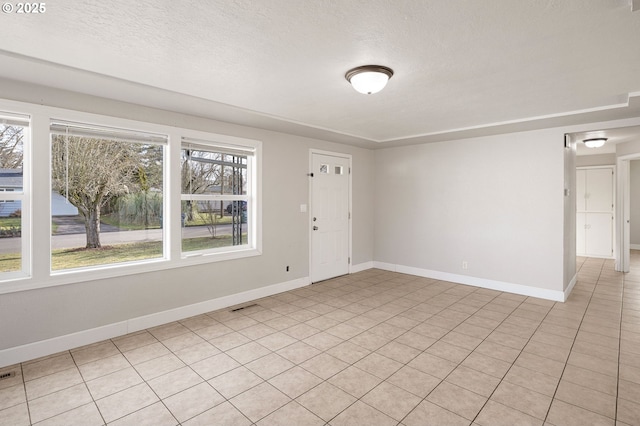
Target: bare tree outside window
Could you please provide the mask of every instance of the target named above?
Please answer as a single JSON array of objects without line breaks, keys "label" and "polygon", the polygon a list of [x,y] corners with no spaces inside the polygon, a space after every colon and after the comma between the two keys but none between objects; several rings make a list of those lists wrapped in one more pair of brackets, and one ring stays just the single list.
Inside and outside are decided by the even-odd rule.
[{"label": "bare tree outside window", "polygon": [[17,126],[8,126],[0,125],[0,169],[21,169],[23,162],[23,140],[24,134],[23,127]]},{"label": "bare tree outside window", "polygon": [[54,135],[52,143],[52,188],[66,198],[76,207],[84,219],[87,249],[100,248],[100,225],[101,211],[109,202],[117,197],[137,191],[141,188],[140,155],[134,144],[105,139],[98,139],[72,136]]}]

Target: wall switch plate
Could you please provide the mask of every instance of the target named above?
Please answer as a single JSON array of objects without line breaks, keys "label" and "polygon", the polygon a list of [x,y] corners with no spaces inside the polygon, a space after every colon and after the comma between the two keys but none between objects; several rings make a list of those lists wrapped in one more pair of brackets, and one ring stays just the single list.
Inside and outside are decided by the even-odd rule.
[{"label": "wall switch plate", "polygon": [[306,213],[307,211],[307,204],[300,204],[300,212],[302,213]]}]

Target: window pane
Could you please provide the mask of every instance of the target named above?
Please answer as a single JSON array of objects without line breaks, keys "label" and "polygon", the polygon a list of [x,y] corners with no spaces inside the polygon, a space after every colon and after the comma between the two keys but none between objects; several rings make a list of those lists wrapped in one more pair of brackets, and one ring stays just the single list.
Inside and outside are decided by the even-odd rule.
[{"label": "window pane", "polygon": [[229,154],[201,149],[183,148],[182,153],[182,194],[211,194],[234,195],[245,195],[247,190],[247,156]]},{"label": "window pane", "polygon": [[[249,159],[252,153],[245,154],[236,148],[232,150],[222,147],[210,147],[200,144],[183,143],[181,171],[182,179],[182,252],[205,251],[227,247],[247,245],[249,240],[247,218],[250,187],[248,179],[251,163]],[[237,198],[227,198],[230,194]]]},{"label": "window pane", "polygon": [[213,200],[182,200],[182,252],[188,252],[199,251],[248,244],[247,210],[247,201]]},{"label": "window pane", "polygon": [[9,122],[0,123],[0,273],[22,271],[22,205],[21,196],[23,192],[23,167],[25,126]]},{"label": "window pane", "polygon": [[111,139],[52,134],[52,270],[62,270],[159,258],[163,258],[163,231],[162,227],[163,197],[163,146]]},{"label": "window pane", "polygon": [[22,250],[21,232],[22,228],[21,207],[21,201],[6,201],[0,204],[0,272],[10,272],[22,270],[21,252]]}]

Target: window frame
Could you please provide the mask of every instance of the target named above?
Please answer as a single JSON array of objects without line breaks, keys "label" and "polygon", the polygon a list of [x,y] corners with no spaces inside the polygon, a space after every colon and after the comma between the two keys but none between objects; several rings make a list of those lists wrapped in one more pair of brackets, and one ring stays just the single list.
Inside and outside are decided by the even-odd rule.
[{"label": "window frame", "polygon": [[[51,168],[51,154],[54,136],[89,137],[104,140],[109,140],[120,143],[133,143],[143,145],[152,145],[162,147],[163,164],[162,169],[162,192],[163,198],[162,215],[167,211],[166,204],[172,201],[164,195],[167,187],[165,178],[166,174],[165,164],[167,157],[169,139],[168,135],[156,132],[142,131],[137,128],[123,128],[83,122],[72,122],[51,117],[50,124],[49,144],[50,158],[50,170]],[[96,271],[108,266],[114,267],[141,264],[151,261],[166,260],[168,248],[165,243],[166,237],[166,232],[163,226],[162,231],[162,256],[138,260],[127,260],[115,263],[91,265],[82,267],[63,269],[55,269],[51,267],[50,272],[52,276],[77,271]],[[51,192],[53,192],[52,178],[50,173],[49,183]],[[50,266],[53,260],[52,250],[50,250]],[[53,213],[50,209],[50,220],[53,221]],[[49,236],[51,243],[53,234]],[[66,127],[67,133],[63,132]],[[67,131],[71,129],[71,133]]]},{"label": "window frame", "polygon": [[[24,191],[22,232],[23,272],[17,276],[0,276],[0,294],[144,273],[262,255],[262,180],[261,176],[262,154],[262,142],[258,140],[215,133],[211,124],[212,131],[204,131],[60,108],[0,99],[0,111],[30,117],[30,124],[23,163]],[[164,258],[83,268],[51,271],[50,243],[51,239],[51,122],[59,120],[97,126],[167,135],[168,142],[165,148],[163,171],[163,193],[165,198],[163,218],[164,230],[163,244]],[[203,253],[196,256],[183,256],[181,246],[181,176],[180,159],[182,142],[184,138],[213,141],[220,146],[228,145],[254,150],[251,200],[254,207],[247,216],[247,223],[252,225],[251,244],[231,247],[227,250]],[[34,239],[41,241],[46,237],[49,244],[31,244]],[[15,191],[10,198],[17,199]],[[32,176],[32,170],[38,171]]]},{"label": "window frame", "polygon": [[32,144],[31,131],[31,116],[19,107],[0,105],[0,119],[6,119],[20,123],[24,123],[23,128],[23,142],[22,181],[22,191],[13,190],[0,192],[0,198],[3,202],[12,201],[20,201],[21,217],[20,241],[21,251],[21,267],[19,270],[7,272],[0,272],[0,287],[2,282],[23,281],[31,278],[32,273],[31,226],[31,148]]},{"label": "window frame", "polygon": [[181,161],[182,159],[182,151],[186,149],[191,149],[208,152],[226,154],[230,155],[237,154],[246,158],[246,194],[225,194],[199,193],[191,194],[183,192],[181,187],[181,202],[186,201],[231,201],[246,202],[247,208],[246,214],[247,222],[247,243],[238,245],[224,246],[224,247],[190,251],[181,251],[182,258],[213,255],[226,252],[237,252],[254,248],[256,242],[254,237],[255,225],[254,220],[251,220],[255,202],[253,198],[255,183],[253,178],[255,165],[254,147],[226,144],[211,140],[201,140],[187,139],[183,138],[181,145]]},{"label": "window frame", "polygon": [[[261,196],[261,174],[262,142],[255,140],[198,131],[184,131],[179,146],[179,153],[181,157],[183,144],[192,144],[210,148],[213,152],[217,148],[221,150],[245,152],[252,154],[247,156],[247,195],[235,195],[227,194],[220,197],[210,197],[227,200],[247,201],[247,218],[248,240],[246,245],[229,246],[216,249],[188,252],[183,252],[181,247],[182,237],[180,233],[180,255],[182,260],[190,264],[195,263],[206,263],[208,259],[225,260],[258,255],[262,255]],[[180,201],[184,200],[180,184],[179,185]],[[179,160],[177,173],[181,174],[181,164]],[[199,198],[193,195],[189,197]]]}]

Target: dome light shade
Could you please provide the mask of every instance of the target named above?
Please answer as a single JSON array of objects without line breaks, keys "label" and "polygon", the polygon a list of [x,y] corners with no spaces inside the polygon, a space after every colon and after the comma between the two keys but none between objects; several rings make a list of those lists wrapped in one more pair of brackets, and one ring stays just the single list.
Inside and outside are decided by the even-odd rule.
[{"label": "dome light shade", "polygon": [[598,148],[603,146],[607,140],[607,138],[593,138],[591,139],[587,139],[583,140],[583,143],[589,148]]},{"label": "dome light shade", "polygon": [[364,94],[372,94],[381,91],[386,85],[388,81],[393,75],[393,70],[387,67],[376,65],[365,65],[350,70],[345,74],[345,78],[349,81],[355,90]]}]

